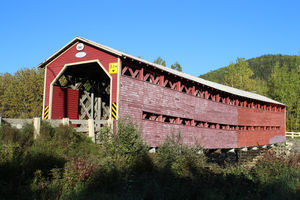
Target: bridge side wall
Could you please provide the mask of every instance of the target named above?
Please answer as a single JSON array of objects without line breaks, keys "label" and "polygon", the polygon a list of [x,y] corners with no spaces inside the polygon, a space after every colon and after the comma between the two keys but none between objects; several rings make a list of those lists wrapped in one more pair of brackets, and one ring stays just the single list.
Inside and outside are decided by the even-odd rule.
[{"label": "bridge side wall", "polygon": [[255,146],[259,145],[272,144],[280,142],[285,142],[285,112],[264,111],[262,110],[243,108],[238,108],[238,124],[244,124],[250,126],[261,126],[263,125],[269,127],[276,126],[280,126],[280,130],[274,131],[238,131],[238,147],[249,146]]},{"label": "bridge side wall", "polygon": [[184,118],[187,118],[202,121],[209,121],[227,124],[237,124],[237,109],[232,106],[227,106],[220,103],[214,102],[204,99],[191,96],[166,88],[151,84],[147,82],[141,81],[124,76],[121,76],[120,81],[120,103],[119,114],[121,117],[130,116],[136,120],[141,129],[142,134],[149,146],[159,146],[165,139],[167,135],[181,133],[183,140],[186,144],[200,144],[206,148],[230,148],[237,147],[237,135],[236,131],[212,129],[173,124],[162,122],[143,120],[142,115],[143,111]]},{"label": "bridge side wall", "polygon": [[[254,146],[277,143],[285,141],[284,132],[285,128],[284,123],[284,112],[277,112],[257,110],[257,109],[244,108],[213,101],[190,95],[144,81],[125,76],[120,76],[120,103],[119,113],[120,117],[130,116],[134,118],[140,127],[142,135],[149,146],[157,147],[164,141],[168,135],[180,132],[184,143],[194,145],[199,144],[206,148],[235,148],[247,146]],[[235,130],[233,127],[228,130],[216,129],[200,127],[190,126],[182,124],[172,124],[165,122],[143,119],[143,112],[148,112],[163,115],[217,123],[222,124],[253,126],[281,126],[280,130]]]}]

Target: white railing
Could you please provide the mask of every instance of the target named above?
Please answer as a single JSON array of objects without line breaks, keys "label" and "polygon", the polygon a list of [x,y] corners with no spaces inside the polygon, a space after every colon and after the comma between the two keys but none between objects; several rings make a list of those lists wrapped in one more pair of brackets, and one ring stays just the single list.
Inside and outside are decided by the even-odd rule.
[{"label": "white railing", "polygon": [[[91,119],[85,120],[75,120],[67,118],[62,118],[64,119],[46,120],[42,120],[48,122],[53,127],[58,127],[62,124],[63,125],[69,125],[73,126],[76,131],[79,132],[87,133],[93,140],[95,143],[95,132],[99,131],[101,128],[109,124],[109,120],[95,120]],[[9,124],[13,127],[18,128],[16,129],[21,129],[24,125],[33,123],[34,127],[34,137],[36,138],[40,133],[40,128],[41,120],[40,118],[26,119],[22,119],[2,118],[0,116],[0,125],[1,127],[1,123],[5,123]]]},{"label": "white railing", "polygon": [[33,121],[33,119],[21,119],[5,118],[0,118],[0,126],[2,122],[3,123],[7,123],[11,125],[11,126],[15,128],[20,129],[25,125],[27,124],[31,124]]},{"label": "white railing", "polygon": [[286,132],[286,137],[288,137],[295,138],[300,137],[300,132]]}]

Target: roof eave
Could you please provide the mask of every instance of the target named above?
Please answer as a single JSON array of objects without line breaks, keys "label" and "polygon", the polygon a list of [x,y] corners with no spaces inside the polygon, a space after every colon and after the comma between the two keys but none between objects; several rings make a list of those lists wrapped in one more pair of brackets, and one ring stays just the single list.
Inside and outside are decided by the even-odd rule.
[{"label": "roof eave", "polygon": [[36,67],[41,68],[43,68],[60,54],[66,50],[70,47],[75,43],[78,42],[82,42],[101,49],[109,52],[113,54],[118,56],[122,56],[122,52],[120,52],[118,51],[103,45],[101,45],[92,41],[88,40],[84,38],[82,38],[78,36],[75,37],[75,38],[68,43],[63,47],[56,52],[43,62]]},{"label": "roof eave", "polygon": [[52,55],[36,67],[41,68],[43,68],[50,62],[55,58],[62,52],[66,50],[68,48],[74,43],[76,42],[77,39],[78,41],[78,37],[76,37],[60,49],[57,51]]}]

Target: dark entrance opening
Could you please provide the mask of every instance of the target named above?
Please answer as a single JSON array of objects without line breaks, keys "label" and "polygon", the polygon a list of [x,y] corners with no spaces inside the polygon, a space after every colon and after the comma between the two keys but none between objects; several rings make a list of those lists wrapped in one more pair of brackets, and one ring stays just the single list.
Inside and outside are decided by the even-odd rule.
[{"label": "dark entrance opening", "polygon": [[51,118],[54,119],[66,117],[76,119],[80,119],[84,120],[86,119],[105,120],[109,119],[110,113],[110,96],[111,80],[108,75],[97,62],[90,62],[92,63],[87,63],[67,66],[61,75],[57,79],[53,85],[52,109],[52,113]]}]

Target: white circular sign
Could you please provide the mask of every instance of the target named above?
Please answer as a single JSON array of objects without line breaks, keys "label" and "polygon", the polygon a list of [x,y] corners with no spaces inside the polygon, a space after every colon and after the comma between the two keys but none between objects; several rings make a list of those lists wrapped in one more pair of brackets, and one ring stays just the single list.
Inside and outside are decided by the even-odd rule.
[{"label": "white circular sign", "polygon": [[80,44],[77,44],[76,48],[78,51],[82,51],[84,48],[84,44],[82,43],[78,43]]}]

